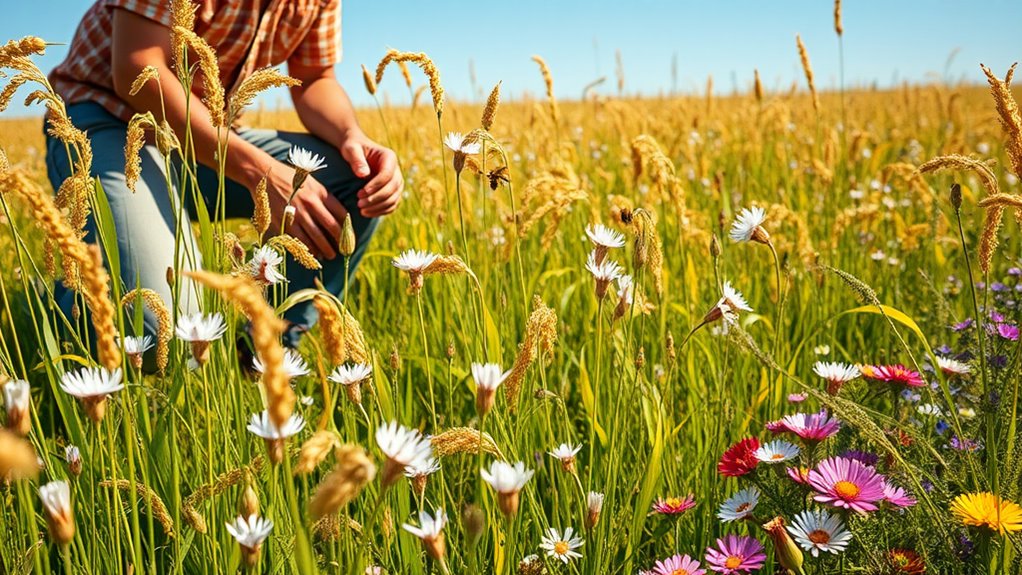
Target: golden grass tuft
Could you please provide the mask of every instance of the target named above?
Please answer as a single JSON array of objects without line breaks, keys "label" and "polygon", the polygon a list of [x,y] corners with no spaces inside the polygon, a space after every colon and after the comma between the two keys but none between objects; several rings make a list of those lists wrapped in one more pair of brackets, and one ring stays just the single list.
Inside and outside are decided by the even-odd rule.
[{"label": "golden grass tuft", "polygon": [[355,445],[345,444],[334,450],[337,463],[334,468],[323,480],[317,488],[310,501],[309,508],[313,518],[317,520],[325,516],[334,514],[353,500],[376,475],[376,467],[363,448]]},{"label": "golden grass tuft", "polygon": [[375,96],[377,90],[377,86],[375,81],[373,77],[369,71],[364,64],[360,66],[361,68],[365,87],[368,93]]},{"label": "golden grass tuft", "polygon": [[135,79],[132,84],[129,91],[129,96],[135,96],[149,80],[155,80],[159,81],[159,74],[157,69],[153,66],[147,64]]},{"label": "golden grass tuft", "polygon": [[814,111],[819,113],[820,109],[820,104],[815,84],[813,71],[806,47],[801,38],[800,35],[796,35],[797,45],[801,63],[812,98]]},{"label": "golden grass tuft", "polygon": [[841,0],[835,0],[834,7],[834,28],[835,32],[839,37],[843,35],[842,10]]},{"label": "golden grass tuft", "polygon": [[1006,139],[1006,149],[1014,174],[1022,178],[1022,116],[1012,93],[1010,85],[1017,63],[1010,67],[1003,80],[997,78],[989,68],[981,64],[982,69],[987,78]]},{"label": "golden grass tuft", "polygon": [[[152,509],[152,515],[160,524],[167,537],[173,539],[175,535],[173,520],[166,506],[161,498],[150,488],[144,484],[136,481],[134,485],[134,491],[145,503],[144,507],[148,507]],[[110,488],[115,488],[122,491],[130,492],[132,489],[132,482],[125,479],[119,479],[117,480],[104,480],[99,483],[99,487]]]},{"label": "golden grass tuft", "polygon": [[524,340],[520,345],[514,364],[503,386],[509,409],[513,411],[516,409],[522,385],[528,370],[541,351],[549,357],[553,352],[553,346],[557,339],[558,319],[553,309],[545,305],[541,298],[537,296],[533,300],[533,309],[527,322]]},{"label": "golden grass tuft", "polygon": [[451,428],[429,438],[435,456],[442,458],[452,455],[465,453],[474,454],[479,454],[481,446],[483,453],[494,455],[500,453],[491,435],[484,432],[481,439],[479,430],[466,427]]},{"label": "golden grass tuft", "polygon": [[158,369],[163,372],[169,363],[169,344],[174,335],[173,325],[170,312],[163,300],[155,291],[145,288],[136,288],[126,293],[120,301],[122,307],[140,299],[144,302],[145,306],[149,307],[157,319],[158,327],[157,335],[156,360]]},{"label": "golden grass tuft", "polygon": [[500,99],[500,94],[501,82],[498,82],[491,91],[488,97],[483,110],[480,124],[483,130],[487,131],[491,130],[499,105]]},{"label": "golden grass tuft", "polygon": [[37,455],[31,443],[13,432],[0,428],[0,480],[5,480],[28,478],[35,478],[38,474],[39,468]]},{"label": "golden grass tuft", "polygon": [[972,171],[977,175],[989,195],[996,195],[1000,193],[998,182],[996,177],[988,165],[977,159],[957,154],[950,154],[936,157],[918,166],[918,172],[923,174],[946,170]]},{"label": "golden grass tuft", "polygon": [[271,419],[278,428],[282,428],[294,411],[295,395],[289,383],[289,379],[283,365],[284,353],[279,339],[286,327],[285,322],[277,317],[275,311],[264,299],[261,288],[247,278],[226,276],[204,271],[191,271],[184,274],[203,285],[220,292],[223,297],[236,305],[252,323],[251,332],[255,352],[264,365],[262,381],[265,390],[267,407]]},{"label": "golden grass tuft", "polygon": [[132,192],[136,192],[136,186],[141,174],[142,161],[140,153],[145,143],[145,131],[146,125],[156,129],[151,113],[141,114],[135,113],[128,123],[124,150],[125,162],[125,178],[127,186]]},{"label": "golden grass tuft", "polygon": [[[439,116],[443,115],[445,93],[440,81],[439,72],[432,60],[424,53],[401,52],[391,48],[377,66],[375,74],[375,81],[378,85],[382,80],[386,67],[392,62],[402,63],[409,62],[416,64],[428,78],[435,113]],[[406,82],[410,84],[410,80],[406,77]]]},{"label": "golden grass tuft", "polygon": [[261,240],[269,228],[271,221],[271,214],[267,189],[267,178],[265,174],[258,183],[254,192],[254,209],[251,222]]},{"label": "golden grass tuft", "polygon": [[633,264],[636,270],[645,268],[652,278],[657,295],[663,295],[663,268],[664,262],[661,241],[656,228],[656,221],[652,213],[648,210],[640,208],[634,211],[632,223],[634,236]]},{"label": "golden grass tuft", "polygon": [[278,69],[271,67],[266,67],[256,71],[243,79],[231,96],[228,105],[228,111],[225,125],[230,125],[240,116],[244,109],[250,105],[259,93],[274,87],[296,87],[301,85],[301,81],[281,73]]},{"label": "golden grass tuft", "polygon": [[175,26],[174,31],[196,54],[199,60],[198,65],[202,74],[203,90],[202,100],[209,112],[212,125],[217,128],[224,128],[229,126],[229,122],[225,107],[225,91],[220,79],[219,67],[216,54],[212,47],[190,29]]},{"label": "golden grass tuft", "polygon": [[553,80],[551,72],[545,60],[540,55],[535,55],[531,58],[538,65],[544,81],[548,101],[552,118],[555,124],[559,124],[560,116],[559,108],[554,93]]},{"label": "golden grass tuft", "polygon": [[333,449],[340,447],[340,440],[336,432],[327,430],[319,430],[303,444],[300,451],[298,461],[294,471],[295,475],[306,475],[313,472],[326,458]]},{"label": "golden grass tuft", "polygon": [[299,264],[308,269],[317,270],[322,268],[321,264],[315,257],[307,246],[300,240],[287,234],[283,234],[272,237],[268,242],[269,246],[281,247],[291,254]]},{"label": "golden grass tuft", "polygon": [[220,495],[232,487],[239,484],[251,475],[258,474],[265,465],[265,457],[256,455],[249,464],[220,474],[210,483],[203,484],[183,500],[181,514],[184,521],[201,534],[207,533],[208,529],[205,519],[198,510],[199,506],[208,499]]}]

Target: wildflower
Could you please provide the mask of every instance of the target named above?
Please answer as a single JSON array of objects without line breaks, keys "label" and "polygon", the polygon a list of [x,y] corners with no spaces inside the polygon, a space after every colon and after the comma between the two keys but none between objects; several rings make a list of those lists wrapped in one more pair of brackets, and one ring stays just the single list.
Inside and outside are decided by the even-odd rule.
[{"label": "wildflower", "polygon": [[574,473],[575,469],[576,455],[581,449],[582,445],[574,446],[570,444],[563,443],[547,454],[557,459],[561,462],[562,468],[565,472]]},{"label": "wildflower", "polygon": [[517,570],[517,575],[547,575],[548,571],[540,558],[538,554],[531,554],[526,556],[518,563]]},{"label": "wildflower", "polygon": [[783,517],[777,516],[763,525],[774,545],[776,558],[782,567],[790,573],[803,573],[802,566],[804,559],[801,549],[791,538],[785,528],[786,522]]},{"label": "wildflower", "polygon": [[650,575],[705,575],[705,569],[701,569],[699,561],[693,559],[688,555],[683,555],[677,554],[663,561],[657,561]]},{"label": "wildflower", "polygon": [[964,331],[972,327],[975,323],[972,318],[968,318],[960,322],[952,325],[952,330],[956,332]]},{"label": "wildflower", "polygon": [[593,250],[590,254],[586,264],[586,268],[593,276],[596,283],[595,292],[598,299],[602,300],[606,295],[609,284],[622,275],[622,268],[616,262],[607,260],[601,261],[597,260],[597,251]]},{"label": "wildflower", "polygon": [[974,408],[968,407],[960,407],[958,410],[958,415],[967,419],[971,419],[976,417],[976,412]]},{"label": "wildflower", "polygon": [[288,155],[288,162],[295,168],[295,172],[292,183],[292,190],[296,191],[301,188],[308,175],[323,168],[327,167],[325,163],[325,158],[297,146],[292,146]]},{"label": "wildflower", "polygon": [[808,394],[804,393],[792,393],[787,396],[787,398],[790,403],[802,403],[808,398]]},{"label": "wildflower", "polygon": [[936,358],[938,367],[943,373],[949,377],[961,377],[969,374],[971,370],[969,364],[953,359],[953,358],[937,355]]},{"label": "wildflower", "polygon": [[1003,339],[1011,341],[1018,341],[1020,331],[1018,327],[1010,324],[1002,323],[996,326],[997,334]]},{"label": "wildflower", "polygon": [[258,562],[262,544],[269,535],[273,528],[273,522],[253,514],[246,518],[239,515],[234,522],[225,524],[227,531],[239,544],[245,564],[250,567],[254,567]]},{"label": "wildflower", "polygon": [[652,508],[653,512],[663,515],[679,515],[695,507],[694,495],[690,494],[685,497],[677,497],[659,498],[653,503]]},{"label": "wildflower", "polygon": [[440,462],[432,456],[425,459],[420,460],[410,465],[405,467],[404,474],[411,481],[414,492],[420,497],[424,493],[428,477],[440,470]]},{"label": "wildflower", "polygon": [[755,450],[754,455],[760,462],[770,464],[785,462],[798,457],[800,451],[798,446],[786,441],[780,440],[776,440],[765,444]]},{"label": "wildflower", "polygon": [[460,132],[449,132],[444,139],[444,145],[449,149],[454,152],[453,164],[455,172],[459,174],[463,169],[467,156],[478,154],[481,150],[481,144],[478,142],[467,142]]},{"label": "wildflower", "polygon": [[419,525],[415,526],[407,523],[403,524],[402,528],[409,533],[420,539],[427,552],[434,560],[442,561],[445,554],[445,540],[443,530],[448,521],[448,517],[442,509],[437,509],[433,516],[423,511],[419,513]]},{"label": "wildflower", "polygon": [[898,573],[906,575],[923,575],[926,571],[926,566],[924,561],[915,551],[906,549],[892,549],[887,552],[887,563]]},{"label": "wildflower", "polygon": [[922,404],[917,407],[917,412],[925,416],[941,416],[943,413],[941,409],[938,405],[930,403]]},{"label": "wildflower", "polygon": [[961,438],[955,436],[950,439],[948,446],[956,450],[961,451],[974,452],[980,450],[983,446],[978,442],[968,438]]},{"label": "wildflower", "polygon": [[397,481],[407,466],[420,466],[433,455],[430,441],[422,437],[418,430],[405,428],[394,422],[380,426],[377,430],[375,436],[378,446],[387,458],[383,470],[382,483],[384,487],[388,487]]},{"label": "wildflower", "polygon": [[859,377],[860,373],[859,368],[853,365],[837,362],[816,362],[813,369],[814,373],[823,379],[828,382],[827,392],[832,395],[836,395],[844,384]]},{"label": "wildflower", "polygon": [[354,405],[361,405],[362,400],[361,395],[361,389],[362,383],[368,380],[372,374],[372,367],[367,364],[356,363],[351,365],[343,365],[336,368],[328,377],[329,380],[344,386],[347,397]]},{"label": "wildflower", "polygon": [[903,488],[897,486],[885,481],[883,488],[884,500],[895,507],[904,508],[914,506],[918,501],[913,497]]},{"label": "wildflower", "polygon": [[24,380],[11,380],[3,384],[4,405],[7,417],[6,422],[7,428],[13,432],[23,436],[29,433],[31,426],[31,419],[29,414],[30,404],[30,388],[28,382]]},{"label": "wildflower", "polygon": [[716,548],[712,547],[706,550],[706,560],[711,570],[727,575],[738,573],[748,573],[758,569],[764,565],[766,557],[763,545],[754,537],[732,535],[716,540]]},{"label": "wildflower", "polygon": [[762,226],[766,218],[765,210],[759,207],[745,208],[738,215],[730,228],[729,237],[734,242],[744,242],[753,241],[758,243],[767,244],[770,242],[770,235]]},{"label": "wildflower", "polygon": [[200,366],[206,363],[209,358],[209,346],[210,342],[220,339],[227,330],[223,315],[219,312],[211,315],[204,315],[200,313],[179,316],[175,332],[178,338],[190,343],[191,347],[192,357]]},{"label": "wildflower", "polygon": [[884,499],[884,478],[873,469],[855,460],[838,457],[831,457],[820,462],[817,467],[809,472],[808,480],[813,489],[819,493],[813,497],[819,502],[846,509],[862,514],[877,510],[877,503]]},{"label": "wildflower", "polygon": [[408,290],[410,294],[415,295],[420,292],[424,284],[424,271],[441,256],[430,252],[411,249],[400,254],[392,260],[392,265],[402,271],[408,273],[410,285]]},{"label": "wildflower", "polygon": [[108,396],[120,390],[125,386],[121,383],[122,372],[119,368],[111,372],[104,368],[83,368],[76,372],[66,372],[61,379],[61,389],[67,393],[81,400],[89,418],[98,423],[102,420],[105,414],[106,401]]},{"label": "wildflower", "polygon": [[[307,375],[309,371],[308,365],[299,353],[292,349],[286,349],[284,352],[283,364],[284,370],[290,380],[291,379]],[[265,366],[257,355],[253,360],[253,368],[261,374],[265,372]]]},{"label": "wildflower", "polygon": [[283,460],[284,452],[284,441],[288,438],[297,434],[305,427],[305,421],[300,415],[292,414],[283,427],[278,428],[270,418],[269,412],[265,410],[260,413],[252,415],[247,430],[265,440],[269,457],[272,463],[279,463]]},{"label": "wildflower", "polygon": [[471,368],[476,387],[476,409],[480,417],[484,417],[493,407],[495,400],[495,393],[497,389],[511,373],[511,370],[503,371],[498,364],[490,363],[483,364],[477,363],[472,363]]},{"label": "wildflower", "polygon": [[508,516],[514,515],[518,510],[519,500],[519,493],[526,483],[533,475],[535,471],[525,469],[523,462],[518,462],[513,465],[502,461],[493,461],[488,469],[481,469],[482,478],[498,493],[498,503],[502,512]]},{"label": "wildflower", "polygon": [[742,520],[750,516],[758,504],[761,493],[757,487],[753,486],[737,492],[722,503],[718,512],[718,518],[724,522],[729,522]]},{"label": "wildflower", "polygon": [[586,498],[587,506],[587,514],[585,524],[587,529],[592,529],[598,524],[604,501],[604,494],[592,491],[589,491]]},{"label": "wildflower", "polygon": [[141,369],[143,361],[143,354],[154,346],[153,338],[149,335],[145,335],[141,337],[133,336],[125,336],[122,340],[121,344],[132,365],[136,369]]},{"label": "wildflower", "polygon": [[808,480],[810,468],[803,466],[798,466],[796,467],[789,467],[785,469],[786,475],[793,481],[801,485],[809,485],[809,480]]},{"label": "wildflower", "polygon": [[865,377],[878,381],[895,385],[902,385],[910,387],[921,387],[925,383],[922,377],[918,372],[911,370],[900,364],[880,366],[863,365],[858,368]]},{"label": "wildflower", "polygon": [[971,526],[983,527],[1001,534],[1012,533],[1022,530],[1022,507],[1015,503],[989,492],[964,493],[954,499],[951,506],[951,511],[964,525]]},{"label": "wildflower", "polygon": [[65,447],[65,460],[68,465],[69,472],[75,477],[79,476],[82,470],[82,461],[79,448],[73,445],[69,445]]},{"label": "wildflower", "polygon": [[830,346],[825,344],[814,346],[813,351],[815,355],[826,356],[830,354]]},{"label": "wildflower", "polygon": [[722,319],[727,324],[733,324],[737,323],[738,317],[738,312],[742,311],[751,312],[751,308],[742,294],[732,287],[729,281],[724,281],[722,288],[722,296],[715,305],[704,317],[701,323],[706,324]]},{"label": "wildflower", "polygon": [[874,453],[850,449],[845,451],[840,457],[856,460],[866,466],[875,467],[879,460],[879,456]]},{"label": "wildflower", "polygon": [[595,247],[594,251],[596,263],[603,263],[609,249],[619,248],[624,246],[625,240],[624,235],[601,224],[586,226],[586,234]]},{"label": "wildflower", "polygon": [[264,245],[255,251],[247,265],[247,271],[252,278],[257,282],[265,286],[274,285],[278,283],[287,281],[285,276],[279,272],[278,266],[282,265],[284,261],[282,256],[278,252],[268,245]]},{"label": "wildflower", "polygon": [[582,554],[575,551],[584,545],[584,540],[577,536],[573,536],[573,528],[569,527],[564,530],[563,534],[558,530],[554,528],[548,528],[545,535],[541,537],[541,541],[540,548],[545,550],[548,557],[555,558],[566,564],[573,559],[581,558]]},{"label": "wildflower", "polygon": [[46,512],[46,520],[51,538],[59,545],[65,545],[71,542],[75,534],[75,524],[69,484],[65,481],[53,481],[39,487],[39,495]]},{"label": "wildflower", "polygon": [[813,414],[798,413],[785,416],[781,420],[767,424],[767,429],[774,433],[790,432],[798,436],[804,441],[812,443],[821,441],[837,433],[840,429],[841,424],[838,419],[829,417],[826,410]]},{"label": "wildflower", "polygon": [[846,527],[839,516],[822,510],[807,510],[796,515],[791,525],[786,528],[802,548],[814,557],[818,557],[821,551],[835,554],[843,552],[852,539],[852,534]]},{"label": "wildflower", "polygon": [[752,437],[743,440],[730,447],[722,456],[718,464],[718,472],[725,477],[737,477],[745,475],[754,471],[757,466],[759,461],[755,454],[760,446],[759,439]]}]

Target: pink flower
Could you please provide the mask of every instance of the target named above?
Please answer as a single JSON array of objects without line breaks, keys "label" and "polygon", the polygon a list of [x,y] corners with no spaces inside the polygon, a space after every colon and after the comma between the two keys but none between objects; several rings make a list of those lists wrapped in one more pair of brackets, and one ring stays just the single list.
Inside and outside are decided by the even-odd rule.
[{"label": "pink flower", "polygon": [[806,442],[816,442],[821,441],[837,433],[840,429],[841,423],[837,418],[829,417],[826,410],[813,414],[798,413],[785,416],[780,421],[768,423],[766,428],[775,433],[788,432],[793,433]]},{"label": "pink flower", "polygon": [[687,555],[675,555],[663,561],[657,561],[650,575],[705,575],[706,571],[700,568],[700,563]]},{"label": "pink flower", "polygon": [[804,485],[809,485],[809,470],[807,467],[800,466],[796,467],[790,467],[786,468],[786,473],[790,479],[799,484]]},{"label": "pink flower", "polygon": [[766,558],[763,545],[757,539],[746,536],[729,535],[722,539],[717,539],[715,548],[711,547],[707,549],[705,558],[711,570],[727,575],[738,573],[748,573],[760,568],[764,565]]},{"label": "pink flower", "polygon": [[695,506],[694,498],[691,494],[683,498],[676,497],[660,498],[652,505],[653,512],[665,515],[679,515],[687,511]]},{"label": "pink flower", "polygon": [[855,460],[841,457],[831,457],[820,462],[817,467],[809,472],[808,481],[812,488],[819,493],[813,497],[817,501],[864,514],[878,509],[877,504],[885,498],[884,490],[885,484],[884,478],[873,469]]},{"label": "pink flower", "polygon": [[902,385],[910,387],[922,387],[925,383],[922,377],[918,372],[911,370],[900,364],[895,365],[879,366],[860,366],[860,371],[865,377],[894,385]]},{"label": "pink flower", "polygon": [[792,393],[787,396],[788,401],[792,403],[800,403],[806,400],[808,396],[806,393]]},{"label": "pink flower", "polygon": [[904,508],[913,506],[918,502],[904,489],[887,482],[884,482],[883,490],[884,498],[887,502],[895,507]]}]

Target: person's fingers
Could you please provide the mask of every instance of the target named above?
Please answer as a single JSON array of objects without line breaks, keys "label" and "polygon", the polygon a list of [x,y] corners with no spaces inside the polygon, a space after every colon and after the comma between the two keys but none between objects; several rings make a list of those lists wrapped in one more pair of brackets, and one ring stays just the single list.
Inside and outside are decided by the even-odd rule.
[{"label": "person's fingers", "polygon": [[390,183],[379,193],[372,198],[376,201],[367,205],[362,211],[363,215],[370,217],[377,217],[381,215],[385,215],[393,212],[401,200],[401,191],[403,184],[401,180],[395,180]]},{"label": "person's fingers", "polygon": [[365,152],[362,146],[356,142],[347,142],[341,147],[340,151],[342,156],[347,162],[356,176],[362,178],[370,176],[370,168],[366,158]]},{"label": "person's fingers", "polygon": [[304,232],[310,243],[309,247],[320,257],[327,260],[333,259],[336,255],[334,243],[330,241],[323,231],[312,217],[306,213],[300,219],[300,224]]},{"label": "person's fingers", "polygon": [[323,206],[327,209],[337,222],[342,223],[345,217],[348,213],[343,205],[334,195],[327,192],[323,200]]},{"label": "person's fingers", "polygon": [[328,239],[332,239],[334,245],[340,237],[343,216],[339,220],[325,204],[327,200],[333,198],[323,187],[317,183],[308,190],[303,190],[302,207],[312,219],[314,223],[328,235]]},{"label": "person's fingers", "polygon": [[357,205],[362,212],[366,214],[366,210],[374,210],[376,205],[382,203],[395,194],[400,195],[401,189],[403,189],[403,179],[400,174],[396,174],[392,179],[387,182],[370,196],[360,198]]},{"label": "person's fingers", "polygon": [[375,174],[358,193],[358,198],[363,199],[370,198],[394,179],[399,172],[396,155],[391,150],[382,150],[372,154],[378,157],[378,161]]}]

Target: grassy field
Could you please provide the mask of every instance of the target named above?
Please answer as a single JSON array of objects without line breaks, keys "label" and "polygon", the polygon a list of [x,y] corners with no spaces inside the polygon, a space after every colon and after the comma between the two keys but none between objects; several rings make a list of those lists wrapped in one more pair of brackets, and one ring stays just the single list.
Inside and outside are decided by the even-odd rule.
[{"label": "grassy field", "polygon": [[[368,134],[397,151],[407,180],[402,208],[382,222],[349,294],[341,301],[322,294],[257,289],[225,256],[237,240],[248,258],[260,245],[251,222],[198,221],[209,289],[204,312],[227,317],[226,333],[196,370],[189,342],[169,337],[169,362],[162,373],[145,374],[100,342],[83,337],[89,322],[140,336],[133,326],[139,310],[118,303],[128,287],[110,283],[79,240],[63,236],[74,215],[52,204],[45,168],[41,119],[2,120],[0,144],[10,162],[1,173],[0,362],[9,380],[28,380],[28,404],[6,399],[8,429],[0,436],[0,573],[699,573],[682,555],[720,573],[1020,573],[1018,206],[1022,134],[1009,89],[990,94],[978,67],[974,86],[905,86],[894,91],[852,90],[817,95],[794,86],[786,93],[501,102],[486,132],[475,132],[485,152],[471,155],[458,175],[443,136],[480,129],[483,105],[447,101],[439,119],[421,75],[387,105],[359,113]],[[331,316],[298,349],[310,371],[286,385],[274,319],[295,297],[315,298]],[[93,410],[60,388],[84,366],[123,367],[125,387],[106,399],[105,417],[94,423]],[[401,476],[406,461],[380,443],[378,429],[390,422],[422,431],[440,468],[416,480]],[[66,319],[54,303],[43,238],[58,240],[58,260],[79,262],[82,308],[93,312]],[[294,411],[306,423],[281,446],[245,429],[252,415],[268,409],[275,422]],[[420,292],[393,259],[410,249],[440,253],[438,264],[426,268]],[[621,237],[606,257],[633,286],[625,290],[594,250],[586,228],[600,224]],[[522,462],[532,476],[499,492],[483,479],[495,461]],[[273,522],[262,543],[239,542],[224,525],[254,514]],[[257,351],[265,355],[267,376],[240,365],[235,343],[250,319]],[[294,113],[249,110],[244,122],[278,129],[301,129]],[[37,490],[50,482],[68,481],[71,508],[42,505]],[[742,210],[759,206],[766,218],[747,229],[753,241],[732,241],[732,227]],[[370,374],[347,387],[327,377],[343,363],[369,365]],[[843,385],[826,382],[816,362],[842,362],[856,375]],[[422,511],[449,517],[441,536],[416,537]],[[487,406],[491,380],[472,363],[493,363],[510,372]],[[782,417],[824,411],[841,423],[833,435],[818,421]],[[109,235],[101,192],[90,186],[86,198]],[[841,546],[839,533],[809,520],[828,517],[852,534]],[[752,510],[727,503],[735,493],[758,500]],[[751,311],[740,310],[726,283],[743,294]],[[398,95],[404,88],[394,67],[388,84]],[[71,444],[81,455],[77,468],[65,456]],[[939,170],[918,167],[940,155]],[[561,443],[581,448],[550,456]]]}]

